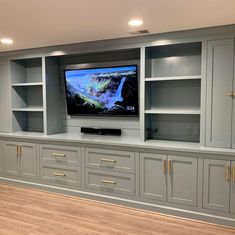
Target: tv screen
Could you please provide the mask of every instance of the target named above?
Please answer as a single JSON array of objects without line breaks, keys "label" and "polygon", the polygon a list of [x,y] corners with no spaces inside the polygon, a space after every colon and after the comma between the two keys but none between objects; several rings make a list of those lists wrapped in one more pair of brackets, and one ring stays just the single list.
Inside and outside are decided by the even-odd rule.
[{"label": "tv screen", "polygon": [[138,115],[138,88],[137,65],[130,65],[126,66],[83,69],[69,70],[65,70],[66,97],[67,99],[67,111],[69,115],[80,115],[78,114],[87,115]]}]

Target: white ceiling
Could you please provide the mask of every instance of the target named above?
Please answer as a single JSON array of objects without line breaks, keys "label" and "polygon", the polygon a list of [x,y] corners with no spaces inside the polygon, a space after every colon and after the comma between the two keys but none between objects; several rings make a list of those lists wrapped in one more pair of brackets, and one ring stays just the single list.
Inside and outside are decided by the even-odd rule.
[{"label": "white ceiling", "polygon": [[[213,26],[231,24],[235,24],[235,0],[84,0],[86,1],[78,0],[0,0],[0,38],[9,37],[15,41],[12,46],[0,45],[0,52],[19,49],[31,48],[96,40],[125,37],[130,36],[129,32],[134,30],[147,29],[152,33],[156,33]],[[134,17],[138,17],[144,19],[144,25],[135,29],[130,28],[127,24],[128,20]]]}]

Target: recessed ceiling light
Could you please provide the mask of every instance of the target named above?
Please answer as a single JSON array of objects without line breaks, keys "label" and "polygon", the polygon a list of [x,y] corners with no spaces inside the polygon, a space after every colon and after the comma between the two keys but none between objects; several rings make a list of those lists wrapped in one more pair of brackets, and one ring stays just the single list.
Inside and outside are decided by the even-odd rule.
[{"label": "recessed ceiling light", "polygon": [[4,44],[9,45],[13,43],[13,40],[9,38],[4,38],[0,40],[1,43]]},{"label": "recessed ceiling light", "polygon": [[139,26],[143,24],[143,21],[139,19],[133,19],[129,21],[128,24],[130,26],[135,26],[135,27]]}]

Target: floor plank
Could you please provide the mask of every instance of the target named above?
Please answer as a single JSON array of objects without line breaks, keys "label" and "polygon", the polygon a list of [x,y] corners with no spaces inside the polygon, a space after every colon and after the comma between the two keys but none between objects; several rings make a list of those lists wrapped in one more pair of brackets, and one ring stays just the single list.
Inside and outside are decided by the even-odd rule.
[{"label": "floor plank", "polygon": [[170,235],[235,235],[235,229],[209,224],[172,217],[156,213],[139,210],[106,203],[73,197],[31,189],[1,184],[0,189],[0,235],[86,235]]}]

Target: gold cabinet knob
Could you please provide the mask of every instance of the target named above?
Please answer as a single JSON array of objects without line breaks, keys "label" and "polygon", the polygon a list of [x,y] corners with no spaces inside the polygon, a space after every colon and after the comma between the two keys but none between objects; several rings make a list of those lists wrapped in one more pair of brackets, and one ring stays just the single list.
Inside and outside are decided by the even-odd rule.
[{"label": "gold cabinet knob", "polygon": [[235,92],[229,91],[227,92],[227,96],[228,96],[232,97],[235,93]]}]

